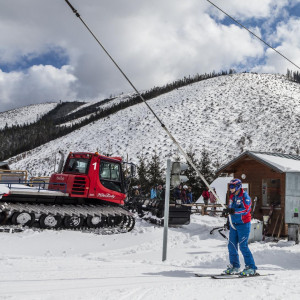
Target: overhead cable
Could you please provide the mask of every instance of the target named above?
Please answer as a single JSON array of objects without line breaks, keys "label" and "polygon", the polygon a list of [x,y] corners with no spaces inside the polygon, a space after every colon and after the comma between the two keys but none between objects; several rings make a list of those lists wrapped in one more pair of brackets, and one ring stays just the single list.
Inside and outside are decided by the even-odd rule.
[{"label": "overhead cable", "polygon": [[[179,144],[170,132],[155,113],[141,94],[129,79],[127,76],[112,57],[102,44],[87,25],[83,20],[78,12],[72,5],[69,1],[70,0],[65,0],[65,1],[69,6],[73,12],[81,21],[94,38],[103,50],[118,69],[128,82],[138,95],[140,98],[146,105],[161,125],[164,130],[165,130],[167,134],[178,148],[180,152],[190,164],[197,174],[205,184],[208,188],[211,193],[216,197],[217,202],[219,202],[223,208],[226,208],[224,204],[220,202],[220,200],[218,196],[210,186],[209,184],[201,173],[195,165],[191,159]],[[231,221],[231,217],[229,215],[229,219],[232,227],[235,228]]]},{"label": "overhead cable", "polygon": [[258,39],[281,56],[289,62],[299,69],[300,69],[300,67],[284,55],[269,44],[246,27],[238,21],[232,17],[227,13],[215,4],[209,0],[205,0],[211,4],[227,16],[243,28],[247,30],[247,31]]}]

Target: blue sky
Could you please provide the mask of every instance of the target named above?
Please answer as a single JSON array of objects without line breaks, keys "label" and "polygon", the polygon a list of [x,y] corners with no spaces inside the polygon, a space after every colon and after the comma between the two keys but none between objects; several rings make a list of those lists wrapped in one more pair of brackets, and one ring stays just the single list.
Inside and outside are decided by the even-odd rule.
[{"label": "blue sky", "polygon": [[[248,71],[285,74],[287,69],[297,69],[257,40],[205,0],[184,0],[144,1],[134,0],[125,3],[124,1],[71,0],[71,2],[127,75],[139,90],[149,89],[155,86],[162,85],[185,76],[233,68],[241,72]],[[133,92],[131,88],[66,4],[63,0],[27,0],[21,2],[17,0],[0,0],[0,112],[25,105],[50,101],[62,101],[101,99],[124,92]],[[300,0],[254,0],[250,1],[230,0],[214,0],[213,2],[264,39],[300,66]]]},{"label": "blue sky", "polygon": [[69,59],[68,55],[65,50],[59,47],[54,48],[50,47],[45,53],[33,53],[35,52],[25,54],[20,56],[17,60],[10,62],[5,63],[5,61],[0,64],[0,69],[4,72],[8,73],[14,71],[25,71],[31,67],[35,65],[51,65],[56,68],[60,68],[65,65],[69,64]]}]

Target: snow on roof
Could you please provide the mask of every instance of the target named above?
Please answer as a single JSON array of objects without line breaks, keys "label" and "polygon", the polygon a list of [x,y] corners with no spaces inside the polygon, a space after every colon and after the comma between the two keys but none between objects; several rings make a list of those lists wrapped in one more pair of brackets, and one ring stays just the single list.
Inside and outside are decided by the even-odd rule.
[{"label": "snow on roof", "polygon": [[252,155],[262,160],[278,169],[283,172],[300,172],[300,160],[287,155],[278,155],[271,153],[270,154],[266,153],[250,152]]}]

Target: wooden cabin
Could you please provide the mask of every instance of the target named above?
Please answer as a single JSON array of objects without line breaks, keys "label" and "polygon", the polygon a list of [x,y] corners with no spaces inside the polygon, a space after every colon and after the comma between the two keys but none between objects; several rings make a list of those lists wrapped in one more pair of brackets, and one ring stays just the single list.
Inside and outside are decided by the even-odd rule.
[{"label": "wooden cabin", "polygon": [[228,175],[241,179],[243,183],[243,187],[249,194],[253,202],[252,210],[254,206],[254,199],[257,199],[254,212],[254,218],[261,220],[261,221],[270,219],[267,229],[268,235],[277,236],[287,236],[289,224],[300,224],[300,156],[285,154],[264,152],[246,151],[217,170],[217,174],[221,176]]}]

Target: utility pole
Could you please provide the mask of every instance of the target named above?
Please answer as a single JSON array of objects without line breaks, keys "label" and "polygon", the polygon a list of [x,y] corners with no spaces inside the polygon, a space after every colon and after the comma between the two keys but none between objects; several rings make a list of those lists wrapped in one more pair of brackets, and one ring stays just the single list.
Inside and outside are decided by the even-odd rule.
[{"label": "utility pole", "polygon": [[163,243],[163,248],[162,261],[165,261],[167,256],[167,245],[168,231],[169,211],[170,191],[170,184],[171,164],[171,160],[169,159],[167,159],[167,163],[166,180],[165,198],[164,217],[164,224]]}]

